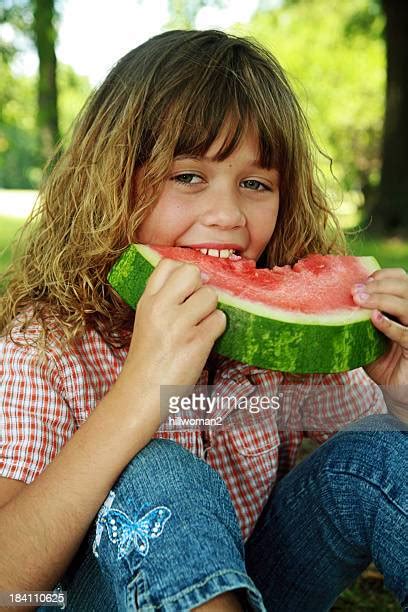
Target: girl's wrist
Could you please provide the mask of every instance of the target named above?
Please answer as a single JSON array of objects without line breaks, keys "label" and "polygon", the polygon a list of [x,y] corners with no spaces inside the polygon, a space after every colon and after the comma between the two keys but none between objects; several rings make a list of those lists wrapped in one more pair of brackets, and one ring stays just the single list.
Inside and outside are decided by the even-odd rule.
[{"label": "girl's wrist", "polygon": [[134,424],[138,427],[145,426],[149,429],[153,429],[153,434],[160,425],[160,386],[150,385],[136,376],[132,375],[122,369],[122,370],[111,389],[109,393],[115,404],[116,410],[121,413],[121,418],[129,419],[131,425]]}]

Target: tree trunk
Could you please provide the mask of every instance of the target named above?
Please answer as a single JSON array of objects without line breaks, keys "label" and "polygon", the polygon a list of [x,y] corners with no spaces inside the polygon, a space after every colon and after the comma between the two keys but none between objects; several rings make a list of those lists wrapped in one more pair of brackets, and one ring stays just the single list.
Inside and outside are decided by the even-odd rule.
[{"label": "tree trunk", "polygon": [[408,232],[408,101],[408,2],[400,0],[382,0],[383,9],[386,17],[385,35],[387,54],[387,79],[386,102],[383,142],[383,161],[379,196],[373,211],[373,222],[374,228],[380,230],[387,235],[395,235]]},{"label": "tree trunk", "polygon": [[34,12],[34,32],[39,61],[38,102],[38,124],[40,137],[41,149],[44,161],[50,158],[53,154],[55,146],[59,139],[56,74],[57,68],[57,62],[55,50],[56,36],[56,31],[54,23],[55,15],[54,0],[33,0]]}]

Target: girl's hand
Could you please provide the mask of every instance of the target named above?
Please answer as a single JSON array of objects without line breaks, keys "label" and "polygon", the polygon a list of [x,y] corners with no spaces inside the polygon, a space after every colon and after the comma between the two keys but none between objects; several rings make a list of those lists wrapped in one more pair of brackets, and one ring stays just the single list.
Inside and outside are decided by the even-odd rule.
[{"label": "girl's hand", "polygon": [[215,341],[226,329],[226,315],[216,307],[218,301],[216,291],[207,285],[203,287],[199,268],[195,265],[164,258],[159,263],[149,278],[144,292],[137,305],[133,333],[128,355],[122,372],[136,374],[139,380],[141,376],[146,385],[194,385],[199,377]]},{"label": "girl's hand", "polygon": [[[375,361],[363,367],[377,385],[385,386],[386,396],[408,415],[408,275],[403,269],[397,268],[376,270],[367,280],[366,285],[356,285],[353,289],[353,298],[358,305],[365,308],[373,309],[371,319],[374,326],[392,340],[389,349]],[[387,318],[387,314],[394,316],[399,322]]]}]

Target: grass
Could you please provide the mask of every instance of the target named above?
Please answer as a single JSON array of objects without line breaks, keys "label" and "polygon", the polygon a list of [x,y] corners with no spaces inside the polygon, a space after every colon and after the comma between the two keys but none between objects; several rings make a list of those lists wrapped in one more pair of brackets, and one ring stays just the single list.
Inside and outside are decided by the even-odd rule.
[{"label": "grass", "polygon": [[408,271],[408,242],[398,237],[387,239],[376,239],[365,236],[361,236],[348,240],[349,247],[353,255],[370,255],[375,257],[382,267],[401,267]]},{"label": "grass", "polygon": [[382,580],[365,579],[362,575],[355,582],[351,587],[344,591],[333,607],[331,608],[332,612],[366,612],[370,611],[375,612],[401,612],[402,608],[392,594],[384,586]]},{"label": "grass", "polygon": [[7,217],[0,216],[0,274],[6,268],[10,261],[11,257],[9,246],[13,239],[16,233],[23,223],[23,219],[18,219]]},{"label": "grass", "polygon": [[[366,578],[364,572],[350,588],[346,589],[338,599],[332,608],[332,612],[366,612],[370,611],[377,612],[400,612],[401,608],[393,595],[384,586],[381,578]],[[348,240],[352,255],[371,255],[375,257],[382,267],[402,267],[408,271],[408,244],[397,238],[387,240],[375,239],[361,234]],[[0,216],[0,274],[10,262],[11,253],[8,247],[23,221],[19,219]],[[316,447],[312,440],[305,440],[303,445],[301,458],[313,451]]]}]

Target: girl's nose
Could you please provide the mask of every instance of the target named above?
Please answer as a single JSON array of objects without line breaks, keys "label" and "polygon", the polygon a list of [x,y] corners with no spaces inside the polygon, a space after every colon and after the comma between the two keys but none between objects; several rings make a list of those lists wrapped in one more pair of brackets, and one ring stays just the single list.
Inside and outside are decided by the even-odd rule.
[{"label": "girl's nose", "polygon": [[201,222],[205,225],[216,225],[227,229],[244,226],[246,221],[245,216],[240,207],[238,199],[236,196],[223,193],[222,195],[211,197],[211,201],[207,203],[207,206],[201,217]]}]

